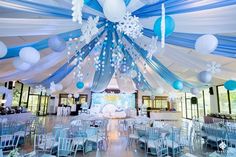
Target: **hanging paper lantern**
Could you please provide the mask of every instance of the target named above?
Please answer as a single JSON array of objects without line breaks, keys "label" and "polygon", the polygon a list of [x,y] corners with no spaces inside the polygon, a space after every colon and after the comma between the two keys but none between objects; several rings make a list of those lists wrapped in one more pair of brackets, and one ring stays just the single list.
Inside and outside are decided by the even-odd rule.
[{"label": "hanging paper lantern", "polygon": [[137,72],[135,70],[131,70],[130,73],[131,78],[133,78],[137,77]]},{"label": "hanging paper lantern", "polygon": [[17,69],[23,71],[24,71],[28,70],[31,66],[31,64],[24,62],[19,58],[16,58],[13,62],[13,66]]},{"label": "hanging paper lantern", "polygon": [[196,41],[195,46],[195,50],[200,53],[205,54],[209,54],[213,52],[214,52],[218,45],[218,40],[214,35],[206,34],[208,35],[203,35],[199,37]]},{"label": "hanging paper lantern", "polygon": [[224,87],[228,90],[233,91],[231,90],[236,90],[236,81],[234,80],[229,80],[224,83]]},{"label": "hanging paper lantern", "polygon": [[198,88],[191,88],[190,91],[193,95],[198,95],[199,93],[199,92]]},{"label": "hanging paper lantern", "polygon": [[[175,23],[173,18],[169,16],[165,16],[165,37],[169,36],[170,35],[174,32],[175,27]],[[157,37],[158,35],[158,37],[160,40],[162,35],[161,30],[161,17],[157,19],[154,25],[154,32]]]},{"label": "hanging paper lantern", "polygon": [[8,50],[6,45],[2,42],[0,40],[0,58],[1,58],[5,56],[6,56]]},{"label": "hanging paper lantern", "polygon": [[122,73],[127,73],[129,71],[130,67],[123,63],[123,64],[120,65],[119,71]]},{"label": "hanging paper lantern", "polygon": [[159,87],[155,90],[155,94],[158,95],[162,95],[164,93],[164,89],[161,87]]},{"label": "hanging paper lantern", "polygon": [[179,81],[178,79],[177,81],[175,81],[172,85],[174,89],[178,90],[182,90],[183,88],[183,82]]},{"label": "hanging paper lantern", "polygon": [[143,83],[142,82],[138,82],[136,85],[136,87],[138,90],[142,90],[143,88]]},{"label": "hanging paper lantern", "polygon": [[206,71],[203,71],[199,73],[198,76],[198,80],[203,83],[209,83],[212,79],[212,74],[210,72]]},{"label": "hanging paper lantern", "polygon": [[48,39],[48,46],[55,52],[63,52],[61,51],[65,50],[66,46],[66,42],[60,37],[56,35],[57,36],[53,36]]},{"label": "hanging paper lantern", "polygon": [[25,47],[21,49],[19,53],[19,56],[22,61],[30,64],[36,64],[40,59],[40,54],[35,48],[31,47]]},{"label": "hanging paper lantern", "polygon": [[84,85],[84,83],[79,81],[78,83],[77,81],[76,87],[79,89],[83,89]]},{"label": "hanging paper lantern", "polygon": [[122,0],[105,0],[103,6],[103,12],[105,16],[109,21],[114,22],[118,22],[125,16],[126,12],[126,6],[124,1]]}]

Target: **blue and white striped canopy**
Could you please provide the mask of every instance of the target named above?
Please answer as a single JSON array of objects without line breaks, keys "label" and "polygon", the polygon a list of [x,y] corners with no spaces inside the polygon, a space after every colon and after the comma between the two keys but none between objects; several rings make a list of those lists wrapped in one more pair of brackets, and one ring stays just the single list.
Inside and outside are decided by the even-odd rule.
[{"label": "blue and white striped canopy", "polygon": [[[206,70],[206,65],[210,62],[214,61],[222,65],[221,72],[214,75],[212,84],[221,84],[226,80],[236,78],[236,19],[236,0],[160,0],[151,5],[146,5],[140,0],[124,0],[127,6],[127,10],[139,18],[141,23],[144,28],[143,32],[144,36],[134,40],[127,36],[122,37],[126,47],[133,47],[121,49],[130,65],[134,59],[129,50],[134,52],[141,57],[132,67],[140,74],[141,80],[136,78],[133,79],[129,78],[123,79],[114,75],[114,68],[110,65],[112,41],[120,38],[115,29],[109,29],[109,27],[113,28],[114,23],[107,21],[103,13],[103,0],[90,0],[83,8],[83,21],[87,20],[89,16],[100,16],[99,33],[88,45],[82,42],[78,43],[78,47],[68,59],[67,52],[57,53],[48,48],[48,38],[53,35],[58,35],[68,42],[70,38],[79,38],[81,34],[81,25],[72,21],[71,0],[2,0],[0,3],[0,41],[4,42],[8,48],[8,53],[4,58],[0,58],[0,82],[12,80],[19,80],[25,83],[36,85],[40,84],[48,88],[51,82],[62,83],[65,91],[72,93],[78,91],[74,77],[76,66],[73,62],[78,53],[84,52],[82,56],[83,61],[81,65],[85,87],[83,90],[91,90],[97,92],[103,92],[108,86],[127,90],[131,91],[136,89],[136,85],[141,82],[145,90],[152,90],[161,86],[167,91],[173,91],[172,85],[174,81],[179,80],[184,82],[185,91],[193,87],[204,87],[197,79],[197,74],[201,71]],[[165,3],[166,14],[172,17],[175,21],[176,28],[173,34],[166,38],[166,45],[163,53],[154,55],[152,59],[146,58],[147,53],[144,48],[140,43],[149,43],[153,35],[154,37],[153,27],[155,20],[161,16],[161,4]],[[40,61],[28,70],[24,72],[16,70],[12,64],[13,60],[19,56],[19,50],[26,46],[32,46],[42,53]],[[194,45],[197,38],[204,34],[214,34],[217,38],[219,42],[217,49],[209,55],[204,55],[197,53],[194,49]],[[101,60],[105,62],[104,72],[95,69],[94,60],[95,56],[99,56]],[[98,40],[106,43],[100,48],[94,48]],[[107,51],[105,58],[96,52]],[[104,41],[104,33],[109,40]]]}]

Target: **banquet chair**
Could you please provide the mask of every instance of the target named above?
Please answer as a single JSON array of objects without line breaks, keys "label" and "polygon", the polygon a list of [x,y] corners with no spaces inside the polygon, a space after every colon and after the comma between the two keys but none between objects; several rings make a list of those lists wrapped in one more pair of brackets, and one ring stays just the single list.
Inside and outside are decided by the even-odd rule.
[{"label": "banquet chair", "polygon": [[75,131],[74,129],[72,134],[74,139],[75,137],[74,142],[75,142],[77,146],[77,150],[81,150],[83,151],[83,155],[85,154],[86,142],[86,131],[79,127],[78,128],[77,126]]},{"label": "banquet chair", "polygon": [[4,135],[0,136],[0,150],[1,148],[4,153],[7,152],[11,152],[9,151],[13,150],[18,147],[19,139],[20,137],[19,136],[11,135]]},{"label": "banquet chair", "polygon": [[227,144],[229,147],[233,147],[236,148],[236,128],[234,127],[227,127],[227,137],[226,141],[227,139]]},{"label": "banquet chair", "polygon": [[181,154],[181,150],[180,137],[181,139],[180,134],[181,130],[180,128],[172,127],[171,127],[170,131],[171,129],[169,136],[168,134],[167,141],[168,152],[171,156],[175,157],[173,156],[177,156]]},{"label": "banquet chair", "polygon": [[168,156],[168,152],[167,141],[166,137],[162,138],[160,138],[154,141],[156,152],[157,157],[164,157]]},{"label": "banquet chair", "polygon": [[209,124],[205,127],[206,135],[207,133],[206,141],[206,145],[210,145],[212,147],[216,147],[219,152],[219,144],[224,141],[226,141],[227,138],[226,129],[223,125],[223,127],[220,127],[218,123],[212,123],[214,124]]},{"label": "banquet chair", "polygon": [[47,136],[48,135],[42,134],[35,134],[34,139],[34,151],[37,152],[47,153],[51,154],[53,153],[55,148],[58,146],[58,142],[56,142],[55,138]]},{"label": "banquet chair", "polygon": [[155,141],[161,138],[161,135],[160,128],[155,128],[151,127],[153,128],[148,128],[146,131],[146,153],[148,154],[152,153],[150,154],[154,154],[156,153],[155,150],[156,148]]},{"label": "banquet chair", "polygon": [[190,127],[190,131],[187,135],[187,137],[184,136],[186,135],[181,135],[180,142],[181,146],[183,147],[187,147],[190,153],[194,152],[193,151],[193,142],[194,136],[193,138],[194,134],[193,136],[194,132],[193,127]]},{"label": "banquet chair", "polygon": [[133,143],[134,142],[138,142],[139,138],[138,131],[138,124],[133,124],[131,127],[130,124],[128,124],[128,132],[127,147],[125,148],[131,148],[131,147]]},{"label": "banquet chair", "polygon": [[88,142],[95,143],[96,145],[96,147],[97,151],[101,149],[98,148],[100,148],[100,144],[102,144],[103,138],[100,136],[99,129],[97,128],[90,127],[92,128],[88,128],[86,129],[87,139],[86,137],[87,141]]},{"label": "banquet chair", "polygon": [[71,156],[75,157],[76,155],[77,150],[78,146],[78,144],[76,140],[76,138],[59,138],[59,141],[57,153],[57,157],[68,157],[70,156],[73,157]]},{"label": "banquet chair", "polygon": [[3,152],[1,148],[0,151],[0,157],[3,157]]},{"label": "banquet chair", "polygon": [[[98,134],[102,139],[105,143],[104,142],[105,146],[105,151],[108,147],[108,141],[109,143],[108,139],[109,141],[108,134],[108,125],[109,121],[107,119],[103,119],[99,126],[98,127]],[[95,124],[96,126],[96,123]]]}]

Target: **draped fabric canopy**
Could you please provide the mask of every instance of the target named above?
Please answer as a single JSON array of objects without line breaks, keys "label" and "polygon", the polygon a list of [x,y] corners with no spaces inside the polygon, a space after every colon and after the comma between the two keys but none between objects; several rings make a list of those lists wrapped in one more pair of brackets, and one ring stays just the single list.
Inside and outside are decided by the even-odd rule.
[{"label": "draped fabric canopy", "polygon": [[[184,84],[184,90],[188,91],[195,86],[200,88],[206,86],[197,80],[197,74],[201,71],[206,70],[208,64],[212,62],[216,62],[221,65],[221,72],[213,75],[213,81],[209,84],[222,84],[226,80],[236,78],[235,60],[236,56],[236,1],[222,0],[203,0],[205,1],[193,0],[188,1],[182,0],[163,0],[151,5],[146,5],[138,0],[124,0],[128,11],[139,18],[141,23],[144,28],[143,33],[144,36],[134,40],[128,36],[124,36],[115,30],[115,23],[108,22],[103,13],[103,6],[104,0],[91,0],[83,7],[82,14],[83,23],[87,21],[88,17],[100,16],[98,25],[99,31],[98,35],[94,36],[88,44],[80,42],[70,47],[77,47],[69,57],[68,54],[68,48],[60,53],[53,52],[48,46],[48,39],[53,35],[57,35],[63,38],[69,44],[71,38],[81,38],[81,24],[72,21],[71,0],[8,0],[0,1],[0,41],[4,42],[8,48],[8,52],[6,56],[0,59],[0,82],[4,82],[12,80],[18,80],[31,85],[42,85],[49,88],[51,82],[62,83],[65,91],[70,92],[77,92],[75,74],[77,71],[77,64],[74,63],[79,54],[83,52],[81,64],[82,80],[86,86],[80,90],[91,90],[94,92],[100,92],[104,91],[112,80],[116,80],[118,88],[124,92],[131,93],[142,86],[142,90],[149,90],[153,91],[157,88],[162,87],[168,92],[173,92],[172,83],[180,79]],[[175,22],[175,32],[166,38],[165,48],[160,49],[161,53],[154,53],[152,58],[147,58],[147,52],[144,45],[150,43],[151,39],[154,35],[153,27],[155,20],[161,16],[161,4],[165,3],[166,14],[172,17]],[[38,50],[41,55],[40,61],[24,72],[15,69],[12,63],[19,55],[20,49],[27,46],[31,46]],[[121,39],[124,47],[120,50],[124,57],[121,61],[126,63],[130,69],[136,71],[137,75],[133,78],[126,76],[118,76],[112,64],[113,51],[111,49],[120,44]],[[200,54],[193,49],[197,38],[204,34],[214,34],[217,38],[219,42],[218,46],[215,51],[207,55]],[[95,69],[95,60],[96,58],[105,63],[103,68]],[[100,46],[96,45],[99,40]]]}]

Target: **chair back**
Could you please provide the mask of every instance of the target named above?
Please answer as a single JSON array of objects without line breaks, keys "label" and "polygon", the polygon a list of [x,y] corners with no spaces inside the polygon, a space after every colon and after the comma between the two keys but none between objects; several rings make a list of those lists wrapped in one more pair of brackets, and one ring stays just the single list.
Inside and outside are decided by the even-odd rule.
[{"label": "chair back", "polygon": [[3,152],[1,148],[0,151],[0,157],[3,157]]},{"label": "chair back", "polygon": [[147,131],[146,135],[147,133],[147,139],[150,140],[156,140],[160,138],[161,136],[160,129],[158,128],[148,128]]},{"label": "chair back", "polygon": [[160,138],[156,140],[155,140],[154,144],[155,144],[156,151],[156,155],[159,157],[169,156],[168,155],[168,150],[167,139],[165,138]]},{"label": "chair back", "polygon": [[53,149],[53,148],[57,146],[56,143],[56,142],[55,138],[47,136],[48,135],[42,134],[35,134],[34,139],[34,151],[37,152],[49,152],[51,153]]},{"label": "chair back", "polygon": [[2,149],[4,153],[5,152],[9,152],[9,151],[14,149],[17,148],[19,141],[20,137],[19,136],[11,135],[4,135],[0,136],[0,149]]},{"label": "chair back", "polygon": [[64,157],[72,156],[70,155],[74,154],[74,156],[76,156],[76,152],[78,147],[77,143],[76,138],[59,138],[59,142],[57,156],[59,157],[63,156]]}]

